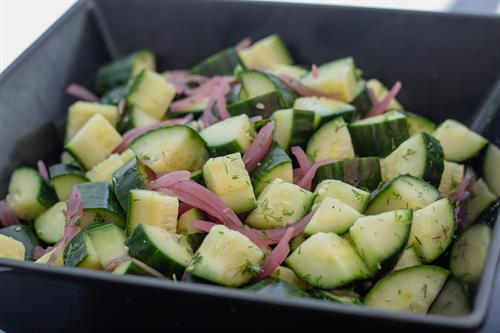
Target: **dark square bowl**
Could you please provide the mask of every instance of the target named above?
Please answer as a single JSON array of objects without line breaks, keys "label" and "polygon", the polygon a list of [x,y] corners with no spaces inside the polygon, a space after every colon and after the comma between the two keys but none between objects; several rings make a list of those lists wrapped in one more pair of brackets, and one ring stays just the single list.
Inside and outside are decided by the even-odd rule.
[{"label": "dark square bowl", "polygon": [[[495,17],[354,8],[321,5],[242,1],[198,0],[157,1],[127,0],[87,1],[81,0],[0,75],[0,197],[4,197],[11,170],[20,165],[34,165],[37,159],[57,159],[62,145],[61,130],[66,108],[73,101],[64,94],[64,88],[70,81],[91,85],[94,73],[100,64],[139,48],[151,48],[158,56],[159,69],[186,68],[214,52],[235,43],[246,35],[257,39],[273,32],[281,34],[299,63],[321,63],[337,57],[352,55],[368,77],[376,77],[389,84],[400,79],[405,87],[399,97],[409,109],[419,112],[438,122],[450,117],[473,125],[492,141],[499,143],[500,116],[474,113],[493,87],[500,72],[500,19]],[[10,332],[19,331],[100,331],[105,329],[145,331],[150,324],[167,329],[215,328],[224,329],[316,328],[323,327],[333,330],[346,326],[355,329],[366,327],[388,330],[415,329],[470,331],[478,329],[490,312],[486,332],[498,332],[498,300],[489,308],[500,247],[500,228],[497,227],[480,286],[473,303],[473,313],[458,318],[390,312],[297,298],[272,298],[210,285],[178,283],[131,276],[118,277],[107,273],[18,262],[0,259],[0,265],[6,268],[0,273],[0,327]]]}]

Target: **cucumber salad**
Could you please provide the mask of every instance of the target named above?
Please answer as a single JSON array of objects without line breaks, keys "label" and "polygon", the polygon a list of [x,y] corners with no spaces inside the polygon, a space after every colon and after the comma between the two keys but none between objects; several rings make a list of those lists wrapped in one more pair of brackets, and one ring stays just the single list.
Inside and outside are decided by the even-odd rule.
[{"label": "cucumber salad", "polygon": [[352,57],[336,59],[322,65],[298,66],[280,37],[274,34],[253,43],[248,38],[205,59],[188,70],[156,71],[155,54],[143,49],[98,68],[91,91],[72,83],[65,91],[77,99],[68,109],[62,158],[49,166],[39,160],[37,167],[19,167],[12,174],[6,198],[0,201],[0,258],[31,261],[40,264],[102,270],[118,275],[139,275],[171,280],[180,283],[210,283],[267,295],[304,297],[381,309],[460,316],[468,314],[485,265],[492,236],[492,228],[500,203],[500,148],[455,119],[449,119],[438,124],[405,108],[397,99],[403,84],[365,78]]}]

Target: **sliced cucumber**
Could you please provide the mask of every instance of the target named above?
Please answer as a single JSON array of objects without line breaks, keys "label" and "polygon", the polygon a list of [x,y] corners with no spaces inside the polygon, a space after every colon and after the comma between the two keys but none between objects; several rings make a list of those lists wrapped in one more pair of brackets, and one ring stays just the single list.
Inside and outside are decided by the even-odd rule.
[{"label": "sliced cucumber", "polygon": [[317,169],[313,182],[314,186],[326,179],[335,179],[364,190],[371,191],[375,190],[379,185],[381,181],[380,159],[376,157],[366,157],[364,158],[355,158],[331,163],[323,165]]},{"label": "sliced cucumber", "polygon": [[471,309],[469,303],[467,294],[464,288],[461,283],[450,277],[446,283],[437,297],[430,308],[428,313],[434,314],[450,316],[464,316],[470,313]]},{"label": "sliced cucumber", "polygon": [[168,276],[179,276],[190,261],[193,254],[186,237],[169,232],[162,228],[150,225],[139,224],[130,236],[125,243],[129,249],[129,255],[141,261],[162,273]]},{"label": "sliced cucumber", "polygon": [[461,162],[470,159],[479,153],[487,143],[488,141],[478,134],[470,130],[464,125],[457,121],[449,119],[444,122],[438,127],[434,133],[434,137],[439,140],[444,152],[444,158],[450,161]]},{"label": "sliced cucumber", "polygon": [[339,200],[327,196],[319,205],[310,221],[304,230],[305,236],[310,236],[318,232],[333,232],[340,235],[346,233],[356,220],[363,215],[353,208]]},{"label": "sliced cucumber", "polygon": [[354,249],[350,244],[335,233],[326,233],[320,232],[315,234],[302,243],[286,260],[287,265],[303,280],[312,286],[324,289],[331,289],[344,286],[354,281],[364,279],[368,277],[369,273],[365,265]]},{"label": "sliced cucumber", "polygon": [[454,192],[456,188],[461,181],[463,177],[464,173],[464,165],[452,162],[444,161],[444,167],[439,186],[439,191],[443,196],[447,196]]},{"label": "sliced cucumber", "polygon": [[124,211],[128,212],[129,200],[129,192],[134,189],[145,189],[147,188],[150,176],[148,170],[137,157],[130,160],[119,169],[112,174],[112,188],[120,204]]},{"label": "sliced cucumber", "polygon": [[306,152],[310,159],[314,162],[322,160],[342,160],[356,157],[355,156],[353,146],[351,141],[351,137],[346,123],[342,117],[337,117],[322,126],[316,131],[308,142]]},{"label": "sliced cucumber", "polygon": [[252,227],[260,229],[270,229],[288,226],[296,222],[309,212],[315,197],[313,193],[305,190],[294,184],[288,183],[278,178],[265,187],[259,195],[257,199],[257,207],[246,218],[245,223]]},{"label": "sliced cucumber", "polygon": [[65,215],[66,207],[66,202],[59,202],[38,216],[34,222],[34,227],[36,234],[40,239],[46,243],[51,245],[56,243],[62,239],[64,232],[64,228],[66,221]]},{"label": "sliced cucumber", "polygon": [[208,158],[208,152],[204,141],[196,131],[186,126],[179,125],[165,127],[147,132],[137,138],[131,143],[131,147],[139,158],[156,173],[180,170],[185,170],[194,171],[200,169]]},{"label": "sliced cucumber", "polygon": [[355,93],[355,98],[349,103],[356,108],[356,112],[360,115],[364,115],[370,111],[373,105],[369,95],[368,90],[367,82],[364,80],[358,80],[356,84]]},{"label": "sliced cucumber", "polygon": [[278,296],[279,297],[302,297],[309,298],[308,294],[291,284],[285,281],[271,277],[267,277],[267,278],[243,288],[243,290],[251,291],[257,294],[265,295],[267,297],[271,296],[272,297]]},{"label": "sliced cucumber", "polygon": [[390,111],[383,114],[354,122],[349,125],[349,129],[356,152],[359,156],[377,156],[384,157],[388,155],[402,143],[409,138],[409,133],[407,120],[406,116],[399,112],[395,111]]},{"label": "sliced cucumber", "polygon": [[457,238],[452,248],[450,260],[450,270],[454,277],[466,285],[473,288],[478,284],[482,276],[492,238],[492,228],[484,224],[474,224]]},{"label": "sliced cucumber", "polygon": [[232,75],[234,70],[236,66],[240,65],[241,67],[242,62],[235,48],[231,47],[223,50],[212,55],[195,66],[191,69],[191,73],[197,75],[201,75],[211,77],[218,75]]},{"label": "sliced cucumber", "polygon": [[123,133],[132,129],[137,128],[143,127],[155,124],[160,122],[160,120],[137,108],[133,107],[131,108],[127,108],[124,113],[117,127],[119,131]]},{"label": "sliced cucumber", "polygon": [[248,99],[252,99],[258,96],[262,96],[275,91],[278,95],[281,108],[290,108],[297,96],[294,91],[290,90],[280,79],[269,73],[265,73],[257,70],[247,70],[238,73],[238,78],[242,85],[242,89],[240,93],[240,98],[245,100]]},{"label": "sliced cucumber", "polygon": [[[389,91],[388,90],[379,80],[375,79],[371,79],[367,81],[367,88],[372,91],[377,100],[377,101],[381,101],[387,96]],[[388,106],[387,110],[402,110],[404,109],[400,103],[395,99],[393,99]]]},{"label": "sliced cucumber", "polygon": [[177,229],[177,221],[179,202],[177,198],[158,192],[139,189],[134,189],[130,191],[129,200],[129,207],[127,219],[127,224],[126,228],[127,234],[131,234],[137,225],[141,224],[152,225],[166,230],[172,233],[175,233]]},{"label": "sliced cucumber", "polygon": [[64,262],[64,266],[85,268],[98,270],[103,268],[97,252],[89,236],[85,230],[81,231],[73,238],[71,240],[65,248],[63,258]]},{"label": "sliced cucumber", "polygon": [[245,114],[251,117],[256,116],[261,116],[264,118],[270,117],[273,112],[277,110],[281,109],[281,103],[280,96],[279,92],[275,91],[271,91],[271,92],[248,99],[241,101],[236,102],[228,105],[227,109],[230,115],[235,116]]},{"label": "sliced cucumber", "polygon": [[279,35],[273,34],[256,42],[250,47],[239,51],[238,53],[245,67],[250,68],[267,68],[269,69],[278,64],[289,65],[293,64],[293,59]]},{"label": "sliced cucumber", "polygon": [[335,180],[324,180],[316,187],[315,192],[317,195],[315,202],[315,206],[321,203],[325,198],[329,197],[337,199],[353,208],[359,212],[363,212],[367,205],[370,198],[370,192],[365,191],[352,186],[341,181]]},{"label": "sliced cucumber", "polygon": [[384,187],[371,199],[365,212],[365,214],[376,214],[387,211],[405,208],[418,209],[425,207],[438,199],[439,193],[434,187],[420,178],[409,175],[400,175],[384,185]]},{"label": "sliced cucumber", "polygon": [[177,229],[176,233],[186,235],[191,246],[194,250],[198,249],[202,242],[205,236],[205,234],[191,225],[194,220],[202,220],[206,219],[206,215],[200,210],[196,208],[192,208],[180,215],[177,224]]},{"label": "sliced cucumber", "polygon": [[299,289],[304,291],[308,289],[309,287],[306,283],[299,278],[297,276],[290,268],[284,266],[280,266],[270,275],[275,278],[286,282],[298,288]]},{"label": "sliced cucumber", "polygon": [[146,69],[132,79],[128,84],[128,93],[126,97],[126,102],[127,108],[136,108],[146,113],[152,117],[158,120],[162,119],[175,95],[175,87],[164,79],[161,75],[151,70]]},{"label": "sliced cucumber", "polygon": [[6,236],[0,233],[0,258],[3,258],[7,259],[25,261],[25,254],[26,250],[24,244],[17,240],[11,237]]},{"label": "sliced cucumber", "polygon": [[386,181],[390,180],[401,174],[407,174],[422,178],[435,186],[439,186],[444,167],[443,156],[443,151],[439,142],[430,135],[424,132],[420,132],[400,144],[398,148],[381,161],[382,180]]},{"label": "sliced cucumber", "polygon": [[302,145],[306,143],[314,128],[314,113],[310,111],[299,111],[291,109],[286,109],[282,110],[279,110],[273,113],[272,118],[275,122],[275,128],[273,134],[273,139],[280,144],[283,149],[288,149],[289,146],[298,145]]},{"label": "sliced cucumber", "polygon": [[282,148],[277,143],[273,143],[270,149],[255,170],[252,172],[251,177],[254,189],[256,195],[260,194],[265,187],[276,179],[278,178],[289,183],[293,183],[293,171],[292,162],[290,158]]},{"label": "sliced cucumber", "polygon": [[407,111],[400,110],[400,112],[405,115],[408,122],[408,125],[410,136],[413,136],[421,132],[425,132],[431,134],[435,131],[436,127],[437,127],[435,123],[424,117],[411,112]]},{"label": "sliced cucumber", "polygon": [[443,198],[425,207],[414,212],[410,236],[408,241],[408,245],[413,247],[421,259],[423,263],[430,263],[439,257],[448,247],[451,243],[455,235],[456,225],[455,215],[453,206],[447,198]]},{"label": "sliced cucumber", "polygon": [[309,111],[314,112],[315,117],[314,122],[314,127],[315,129],[335,118],[342,116],[345,121],[350,121],[357,111],[353,106],[340,101],[322,97],[301,97],[296,99],[293,105],[293,109],[296,110]]},{"label": "sliced cucumber", "polygon": [[210,231],[193,257],[186,271],[198,277],[223,285],[231,287],[238,287],[248,282],[260,271],[262,263],[264,259],[264,253],[246,237],[240,233],[229,229],[222,225],[215,225]]},{"label": "sliced cucumber", "polygon": [[124,99],[128,92],[127,86],[128,85],[124,84],[116,87],[108,91],[101,96],[99,100],[100,103],[105,104],[118,105],[120,101]]},{"label": "sliced cucumber", "polygon": [[81,192],[83,203],[83,215],[80,221],[81,226],[84,227],[93,223],[102,222],[112,222],[121,227],[125,227],[125,221],[122,209],[114,194],[107,183],[103,182],[89,182],[75,185],[77,189]]},{"label": "sliced cucumber", "polygon": [[283,64],[275,64],[269,69],[271,73],[277,76],[284,75],[294,78],[298,80],[299,79],[306,74],[307,74],[307,70],[304,68],[300,66],[289,65]]},{"label": "sliced cucumber", "polygon": [[203,173],[206,187],[214,193],[232,209],[237,213],[243,213],[253,210],[256,206],[256,200],[250,177],[246,169],[242,159],[240,153],[235,153],[228,155],[209,159],[205,164],[203,168]]},{"label": "sliced cucumber", "polygon": [[60,164],[56,164],[49,167],[49,171],[50,177],[50,181],[60,201],[66,201],[69,197],[71,193],[73,186],[80,183],[89,182],[85,175],[80,169],[70,165]]},{"label": "sliced cucumber", "polygon": [[102,115],[114,127],[117,125],[119,117],[117,106],[79,101],[71,105],[68,110],[65,135],[65,142],[69,141],[87,122],[90,118],[96,114]]},{"label": "sliced cucumber", "polygon": [[467,202],[466,206],[468,219],[471,221],[475,221],[481,214],[484,211],[495,201],[497,197],[492,193],[490,191],[488,187],[481,177],[470,188],[470,192],[471,194]]},{"label": "sliced cucumber", "polygon": [[41,176],[38,172],[31,168],[22,167],[17,169],[12,173],[8,189],[8,194],[6,200],[8,204],[18,218],[24,220],[31,220],[35,218],[58,201],[55,193],[45,180]]},{"label": "sliced cucumber", "polygon": [[127,249],[124,244],[126,239],[124,231],[114,223],[95,223],[85,228],[85,232],[88,236],[95,249],[102,266],[104,267],[115,259],[127,255]]},{"label": "sliced cucumber", "polygon": [[339,289],[327,290],[314,288],[307,292],[313,297],[313,298],[345,304],[361,304],[360,295],[353,291],[346,289]]},{"label": "sliced cucumber", "polygon": [[105,182],[112,183],[112,177],[113,173],[122,167],[125,163],[119,154],[112,154],[96,165],[93,168],[86,172],[86,176],[90,181],[95,182],[101,182],[99,181]]},{"label": "sliced cucumber", "polygon": [[210,126],[201,131],[200,135],[205,141],[211,153],[215,155],[225,155],[237,152],[245,152],[250,145],[254,136],[255,136],[253,127],[247,115],[243,114],[242,115],[230,118]]},{"label": "sliced cucumber", "polygon": [[87,169],[90,169],[100,162],[107,158],[122,141],[122,138],[113,126],[100,114],[94,114],[85,124],[67,143],[65,146],[65,150],[67,151],[82,165]]},{"label": "sliced cucumber", "polygon": [[100,67],[97,73],[96,84],[96,88],[98,92],[103,93],[126,83],[134,76],[138,74],[144,69],[148,69],[155,70],[155,56],[150,50],[140,50]]},{"label": "sliced cucumber", "polygon": [[14,239],[20,242],[24,245],[25,253],[25,260],[32,260],[32,252],[35,247],[43,245],[37,236],[32,226],[25,224],[19,225],[14,225],[0,229],[0,234]]},{"label": "sliced cucumber", "polygon": [[376,283],[366,296],[364,300],[365,305],[374,308],[409,312],[414,313],[426,313],[434,300],[438,295],[446,281],[449,274],[448,271],[438,266],[426,265],[419,265],[396,271],[390,273]]},{"label": "sliced cucumber", "polygon": [[499,173],[500,167],[500,149],[494,144],[490,143],[486,151],[483,164],[483,176],[486,183],[491,191],[498,197],[500,196],[500,177]]},{"label": "sliced cucumber", "polygon": [[422,263],[414,247],[408,247],[403,251],[395,265],[393,269],[393,271],[395,271],[419,265],[423,264]]},{"label": "sliced cucumber", "polygon": [[408,209],[391,211],[372,216],[367,216],[359,218],[352,226],[349,231],[351,237],[360,256],[364,261],[368,269],[375,274],[389,263],[394,261],[407,243],[412,221],[412,211]]},{"label": "sliced cucumber", "polygon": [[133,261],[132,260],[128,260],[123,262],[116,266],[112,273],[118,275],[132,275],[147,276],[151,277],[153,275],[147,271]]},{"label": "sliced cucumber", "polygon": [[349,57],[329,62],[318,67],[319,75],[316,77],[311,71],[300,80],[306,86],[322,93],[332,95],[338,96],[339,99],[345,102],[349,102],[353,100],[356,94],[356,84],[357,80],[356,75],[356,67],[353,58]]}]

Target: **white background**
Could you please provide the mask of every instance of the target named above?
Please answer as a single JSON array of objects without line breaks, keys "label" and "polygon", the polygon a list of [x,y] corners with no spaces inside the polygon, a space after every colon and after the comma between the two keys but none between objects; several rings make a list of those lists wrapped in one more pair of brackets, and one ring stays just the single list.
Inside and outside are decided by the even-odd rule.
[{"label": "white background", "polygon": [[[61,15],[77,1],[73,0],[0,0],[0,72],[20,54]],[[347,5],[394,8],[418,10],[447,11],[453,4],[455,0],[313,0],[308,2],[323,3],[330,3]],[[495,3],[494,8],[498,14],[500,11],[500,7],[495,4],[500,2],[496,0],[470,0],[466,5],[466,10],[474,10],[474,7],[481,7],[481,4],[491,3]],[[277,1],[304,2],[304,0],[274,0]]]}]

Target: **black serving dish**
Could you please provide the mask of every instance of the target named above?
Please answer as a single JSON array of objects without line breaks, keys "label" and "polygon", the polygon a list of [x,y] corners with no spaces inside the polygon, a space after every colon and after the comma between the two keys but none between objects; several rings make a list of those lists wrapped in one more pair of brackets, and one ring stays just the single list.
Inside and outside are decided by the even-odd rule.
[{"label": "black serving dish", "polygon": [[[247,35],[256,39],[277,31],[289,46],[298,63],[321,63],[334,58],[353,55],[367,77],[376,77],[389,84],[401,79],[404,87],[399,97],[409,109],[423,114],[436,121],[453,118],[466,123],[488,124],[482,133],[497,144],[500,140],[500,116],[477,115],[476,111],[493,87],[500,73],[500,18],[496,17],[354,8],[322,5],[240,1],[198,0],[157,1],[129,0],[81,1],[73,7],[22,55],[0,75],[0,198],[5,195],[8,179],[13,168],[20,165],[34,165],[37,159],[56,160],[61,148],[61,129],[65,112],[72,99],[64,95],[64,88],[70,81],[92,86],[93,74],[101,63],[140,48],[151,48],[158,56],[158,69],[185,68],[214,52],[235,43]],[[318,329],[336,330],[340,328],[361,329],[451,331],[475,331],[481,326],[489,313],[484,332],[499,332],[500,289],[494,295],[494,281],[500,249],[500,228],[496,227],[486,267],[470,315],[458,318],[390,312],[298,298],[274,298],[210,285],[181,283],[131,276],[121,277],[102,272],[48,266],[0,259],[0,265],[5,268],[0,273],[0,328],[8,332],[31,331],[147,331],[154,325],[163,330],[191,330],[200,328],[221,330]]]}]

